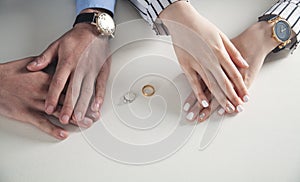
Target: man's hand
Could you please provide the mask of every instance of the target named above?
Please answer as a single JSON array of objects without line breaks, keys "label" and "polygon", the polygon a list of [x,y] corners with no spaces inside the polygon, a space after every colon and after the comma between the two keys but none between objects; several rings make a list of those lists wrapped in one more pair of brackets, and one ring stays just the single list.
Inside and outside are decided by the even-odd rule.
[{"label": "man's hand", "polygon": [[[101,37],[92,24],[80,23],[60,38],[54,42],[39,56],[27,66],[27,69],[31,71],[39,71],[45,68],[52,62],[57,60],[57,65],[56,70],[52,79],[46,99],[45,106],[45,110],[47,114],[54,114],[57,108],[60,96],[64,89],[66,89],[66,96],[60,113],[59,119],[62,124],[67,124],[71,119],[77,124],[87,128],[93,123],[83,118],[88,110],[89,102],[93,95],[95,82],[103,65],[109,58],[109,45],[108,37]],[[101,94],[99,94],[104,88],[100,87],[101,91],[97,86],[96,91],[95,98],[92,105],[92,111],[99,112],[103,99]],[[106,80],[102,79],[101,83],[105,86]]]},{"label": "man's hand", "polygon": [[[272,26],[266,22],[260,22],[251,26],[238,36],[231,41],[237,48],[242,55],[247,61],[250,67],[246,69],[241,68],[239,70],[248,89],[252,83],[259,72],[267,55],[279,44],[271,37],[271,30]],[[206,96],[210,99],[210,108],[201,108],[197,110],[189,111],[195,113],[198,117],[197,116],[199,122],[206,120],[219,106],[217,101],[211,94],[207,88],[206,88],[205,92]],[[186,104],[194,105],[196,99],[193,93],[186,99]],[[226,112],[220,108],[219,114],[223,114]]]},{"label": "man's hand", "polygon": [[1,87],[0,92],[0,114],[6,117],[20,121],[25,123],[29,123],[35,126],[41,130],[58,139],[62,140],[68,137],[68,132],[65,130],[51,123],[46,117],[44,113],[44,104],[47,94],[51,78],[48,74],[41,71],[33,72],[29,72],[25,69],[27,64],[35,59],[34,57],[28,58],[3,64],[0,64],[0,83]]},{"label": "man's hand", "polygon": [[[203,91],[205,85],[216,98],[218,102],[227,112],[242,111],[243,107],[242,106],[245,100],[249,100],[248,92],[241,75],[236,66],[244,68],[248,68],[248,65],[239,52],[226,36],[214,25],[201,15],[188,3],[184,1],[178,1],[167,8],[160,14],[160,18],[167,27],[172,37],[175,51],[180,64],[188,79],[198,102],[193,109],[209,106],[209,101]],[[186,119],[193,120],[197,115],[197,114],[189,113]],[[192,105],[186,105],[185,110],[190,110]],[[203,80],[202,85],[199,79],[200,75]]]}]

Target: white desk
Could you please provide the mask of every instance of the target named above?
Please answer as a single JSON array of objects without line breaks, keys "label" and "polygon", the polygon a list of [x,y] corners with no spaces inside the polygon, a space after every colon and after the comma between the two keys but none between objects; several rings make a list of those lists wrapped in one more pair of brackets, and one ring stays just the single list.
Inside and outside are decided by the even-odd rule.
[{"label": "white desk", "polygon": [[[67,128],[75,130],[67,140],[58,142],[31,126],[3,118],[0,119],[0,182],[15,182],[22,181],[26,182],[51,181],[126,181],[130,182],[147,181],[194,181],[217,181],[243,181],[298,182],[300,178],[300,118],[298,106],[300,99],[300,76],[299,72],[300,62],[300,53],[298,49],[292,56],[276,61],[265,64],[258,78],[251,89],[251,102],[246,105],[246,111],[238,116],[225,119],[218,134],[209,147],[202,151],[198,150],[201,137],[206,129],[208,122],[197,125],[193,134],[186,144],[172,156],[162,161],[151,164],[138,166],[122,164],[109,159],[100,154],[90,146],[79,130],[72,127]],[[0,39],[1,43],[0,56],[2,62],[38,54],[50,43],[71,27],[75,16],[74,9],[74,2],[57,0],[48,1],[32,0],[28,1],[2,0],[0,4]],[[262,1],[258,0],[247,1],[229,0],[211,2],[194,0],[193,3],[199,11],[223,30],[230,37],[236,35],[256,20],[257,16],[272,4],[273,0]],[[124,0],[119,0],[116,10],[117,24],[140,18],[133,8]],[[139,26],[145,27],[144,36],[152,36],[152,32],[146,30],[150,27],[145,23]],[[93,132],[101,123],[97,122],[92,129],[85,130],[85,133]],[[146,44],[145,49],[156,49],[155,44]],[[107,103],[103,110],[104,117],[109,110]],[[117,38],[112,42],[116,45],[123,38]],[[122,152],[121,148],[116,148],[117,152]],[[126,50],[119,50],[126,55]],[[118,65],[114,65],[113,69]]]}]

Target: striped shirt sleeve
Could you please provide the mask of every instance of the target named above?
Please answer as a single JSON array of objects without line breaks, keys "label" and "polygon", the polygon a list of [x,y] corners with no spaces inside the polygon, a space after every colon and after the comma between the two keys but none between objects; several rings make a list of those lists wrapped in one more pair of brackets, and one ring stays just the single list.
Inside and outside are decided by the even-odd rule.
[{"label": "striped shirt sleeve", "polygon": [[264,15],[273,14],[273,15],[277,15],[287,20],[291,26],[293,30],[296,34],[296,38],[293,43],[292,42],[291,48],[296,48],[296,47],[300,40],[300,0],[279,0],[279,1],[264,13]]},{"label": "striped shirt sleeve", "polygon": [[[167,29],[163,24],[158,18],[159,14],[166,8],[170,5],[175,2],[179,1],[181,0],[129,0],[129,1],[138,11],[142,17],[144,19],[150,24],[155,32],[159,35],[167,35],[169,34]],[[184,0],[188,2],[190,0]]]}]

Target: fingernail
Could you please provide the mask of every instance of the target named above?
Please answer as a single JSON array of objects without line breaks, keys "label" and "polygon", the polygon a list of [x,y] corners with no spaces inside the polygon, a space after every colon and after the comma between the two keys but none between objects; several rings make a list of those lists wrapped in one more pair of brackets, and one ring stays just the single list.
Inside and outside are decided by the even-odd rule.
[{"label": "fingernail", "polygon": [[203,120],[205,116],[205,113],[201,113],[199,116],[199,120]]},{"label": "fingernail", "polygon": [[243,65],[247,66],[248,68],[249,66],[249,65],[246,60],[242,57],[240,57],[240,59]]},{"label": "fingernail", "polygon": [[234,112],[235,110],[235,108],[230,102],[227,107],[226,105],[226,111],[230,113]]},{"label": "fingernail", "polygon": [[81,123],[81,126],[85,128],[87,128],[91,126],[92,124],[92,120],[85,118],[84,119]]},{"label": "fingernail", "polygon": [[96,101],[94,101],[92,109],[92,111],[96,112],[100,110],[100,103]]},{"label": "fingernail", "polygon": [[218,114],[222,116],[223,114],[224,116],[225,110],[222,108],[218,110]]},{"label": "fingernail", "polygon": [[67,124],[69,121],[70,117],[67,115],[63,115],[62,120],[62,122]]},{"label": "fingernail", "polygon": [[188,112],[187,111],[189,110],[190,106],[189,102],[188,104],[187,102],[184,106],[183,110],[184,108],[184,111]]},{"label": "fingernail", "polygon": [[47,105],[45,112],[48,114],[52,114],[54,111],[54,106],[50,105],[48,107]]},{"label": "fingernail", "polygon": [[237,108],[237,110],[239,113],[244,111],[244,109],[242,105],[238,105]]},{"label": "fingernail", "polygon": [[189,120],[192,120],[194,116],[194,114],[195,113],[191,112],[185,117]]},{"label": "fingernail", "polygon": [[247,95],[246,94],[243,98],[243,100],[246,104],[250,99],[251,98]]},{"label": "fingernail", "polygon": [[95,120],[97,117],[96,113],[93,113],[92,116]]},{"label": "fingernail", "polygon": [[28,66],[30,67],[33,67],[38,65],[37,61],[34,61],[30,63],[29,64]]},{"label": "fingernail", "polygon": [[75,114],[75,117],[77,121],[81,121],[82,119],[82,114],[83,113],[79,112]]},{"label": "fingernail", "polygon": [[204,108],[207,108],[209,105],[207,101],[206,100],[202,100],[202,102],[201,103]]},{"label": "fingernail", "polygon": [[64,131],[60,131],[59,133],[59,137],[63,138],[67,138],[68,136],[68,134]]}]

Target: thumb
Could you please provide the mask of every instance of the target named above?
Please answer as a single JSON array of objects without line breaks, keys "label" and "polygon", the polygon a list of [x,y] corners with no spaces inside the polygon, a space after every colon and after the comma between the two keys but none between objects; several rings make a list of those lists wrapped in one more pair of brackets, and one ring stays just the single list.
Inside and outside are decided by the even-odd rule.
[{"label": "thumb", "polygon": [[45,68],[57,57],[58,51],[58,42],[55,42],[51,44],[42,54],[37,57],[31,62],[27,65],[27,69],[30,71],[39,71]]},{"label": "thumb", "polygon": [[228,38],[228,37],[221,33],[220,35],[221,37],[226,50],[231,58],[231,59],[238,67],[243,68],[248,68],[249,66],[247,62],[242,56],[238,50],[234,45]]}]

